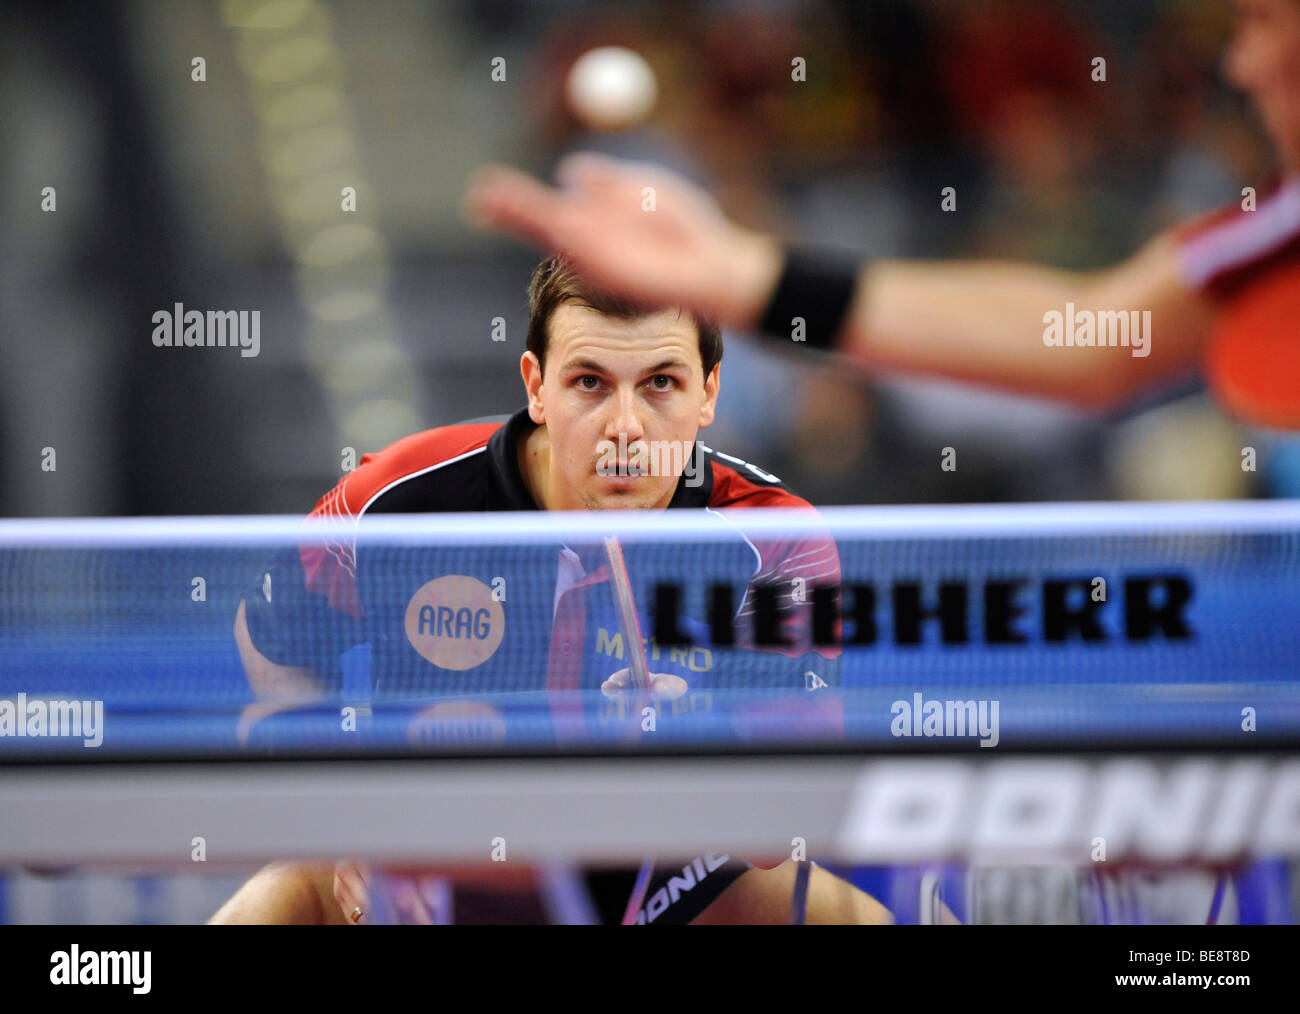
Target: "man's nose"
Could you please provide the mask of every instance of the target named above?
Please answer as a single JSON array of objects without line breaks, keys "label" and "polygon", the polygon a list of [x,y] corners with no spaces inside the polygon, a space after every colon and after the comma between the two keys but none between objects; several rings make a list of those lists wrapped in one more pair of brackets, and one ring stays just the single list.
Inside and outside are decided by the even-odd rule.
[{"label": "man's nose", "polygon": [[628,443],[639,440],[643,437],[643,428],[640,416],[640,406],[634,390],[630,388],[619,388],[615,393],[610,406],[610,413],[607,423],[606,438],[617,441],[622,434]]}]

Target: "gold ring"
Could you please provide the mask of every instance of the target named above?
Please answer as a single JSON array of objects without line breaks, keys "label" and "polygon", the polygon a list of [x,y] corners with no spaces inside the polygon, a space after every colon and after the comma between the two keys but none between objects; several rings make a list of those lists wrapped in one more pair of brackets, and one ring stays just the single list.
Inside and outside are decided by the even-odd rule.
[{"label": "gold ring", "polygon": [[360,906],[355,906],[351,913],[350,918],[354,924],[359,924],[361,918],[364,915]]}]

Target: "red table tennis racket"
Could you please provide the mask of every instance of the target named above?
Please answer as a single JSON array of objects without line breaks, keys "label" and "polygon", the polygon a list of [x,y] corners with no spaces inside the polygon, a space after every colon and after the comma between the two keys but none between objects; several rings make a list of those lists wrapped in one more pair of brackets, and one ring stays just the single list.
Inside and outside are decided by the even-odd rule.
[{"label": "red table tennis racket", "polygon": [[1300,430],[1300,263],[1293,263],[1276,270],[1229,302],[1213,332],[1206,351],[1205,374],[1216,398],[1226,411],[1245,422],[1270,428]]}]

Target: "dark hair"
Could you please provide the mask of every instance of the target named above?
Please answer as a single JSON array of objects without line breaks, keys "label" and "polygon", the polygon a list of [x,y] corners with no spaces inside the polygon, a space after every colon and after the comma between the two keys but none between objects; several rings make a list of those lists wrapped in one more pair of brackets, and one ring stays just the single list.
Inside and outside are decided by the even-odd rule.
[{"label": "dark hair", "polygon": [[[658,308],[643,305],[604,293],[582,278],[571,263],[562,255],[554,255],[542,261],[534,270],[529,285],[529,323],[526,347],[536,355],[544,373],[549,336],[548,331],[550,319],[559,306],[567,302],[576,302],[604,315],[626,320],[642,317],[658,312]],[[684,310],[696,324],[700,356],[705,378],[722,359],[723,349],[720,328],[713,322]]]}]

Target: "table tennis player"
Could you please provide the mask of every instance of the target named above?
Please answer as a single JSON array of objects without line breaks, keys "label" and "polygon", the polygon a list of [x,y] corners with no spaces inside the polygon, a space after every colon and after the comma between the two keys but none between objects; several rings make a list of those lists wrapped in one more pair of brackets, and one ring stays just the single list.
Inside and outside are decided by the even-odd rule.
[{"label": "table tennis player", "polygon": [[[530,328],[521,368],[528,406],[505,421],[447,426],[414,435],[366,458],[318,502],[312,517],[356,518],[388,512],[663,509],[708,511],[724,520],[752,507],[812,508],[765,471],[700,445],[697,432],[711,423],[720,382],[721,336],[709,320],[676,310],[650,311],[608,298],[588,285],[562,258],[552,257],[536,268],[530,286]],[[238,610],[234,634],[250,684],[270,707],[338,692],[337,654],[351,642],[372,644],[383,675],[398,672],[408,691],[416,681],[429,693],[488,691],[512,674],[492,671],[493,654],[518,659],[528,646],[469,659],[442,657],[426,631],[410,629],[411,609],[377,618],[367,612],[364,561],[351,545],[307,546],[262,574]],[[797,863],[789,861],[766,870],[720,852],[654,871],[637,921],[652,923],[788,921]],[[783,685],[800,694],[837,683],[838,649],[810,644],[808,611],[791,592],[796,577],[813,586],[839,581],[839,561],[832,539],[792,542],[740,540],[754,583],[785,590],[778,603],[786,648],[764,652],[769,686]],[[544,676],[546,690],[601,689],[615,695],[628,689],[628,668],[592,650],[591,589],[609,581],[599,559],[566,550],[531,603],[511,597],[506,608],[545,618],[552,647]],[[258,873],[214,918],[215,922],[366,922],[360,864],[329,867],[275,864]],[[815,865],[807,886],[807,922],[888,922],[883,905]],[[672,699],[711,675],[659,653],[650,658],[655,696]],[[463,576],[454,594],[490,598],[490,588]],[[329,637],[304,637],[306,629],[333,631]],[[752,607],[745,596],[737,620]]]}]

